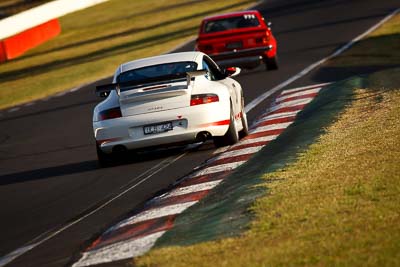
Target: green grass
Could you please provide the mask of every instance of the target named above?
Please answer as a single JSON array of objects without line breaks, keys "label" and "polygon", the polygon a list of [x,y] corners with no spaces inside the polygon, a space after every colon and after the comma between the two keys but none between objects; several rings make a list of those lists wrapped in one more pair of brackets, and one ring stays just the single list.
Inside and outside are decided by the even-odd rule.
[{"label": "green grass", "polygon": [[62,29],[61,35],[30,51],[20,58],[8,62],[0,65],[0,109],[6,108],[51,95],[100,78],[111,76],[119,64],[135,59],[164,53],[190,39],[197,34],[199,24],[202,18],[211,14],[244,9],[255,3],[254,0],[211,1],[181,0],[137,0],[133,1],[117,0],[110,1],[60,18]]},{"label": "green grass", "polygon": [[[255,217],[248,230],[238,236],[200,243],[188,246],[170,246],[154,249],[144,256],[135,259],[136,266],[344,266],[400,266],[400,72],[400,14],[339,57],[330,61],[323,67],[338,68],[359,68],[370,73],[335,84],[325,91],[301,114],[298,122],[256,157],[257,169],[270,170],[261,175],[265,182],[257,187],[265,188],[267,193],[253,204],[251,210]],[[287,154],[277,151],[280,145],[287,144],[288,148],[299,147],[290,137],[301,140],[307,128],[313,128],[318,134],[313,144],[296,153],[296,160],[289,164],[276,164],[272,159]],[[317,129],[322,120],[325,125],[323,129]],[[326,116],[330,111],[335,117]],[[272,150],[278,155],[270,155]],[[281,166],[277,171],[276,166]]]}]

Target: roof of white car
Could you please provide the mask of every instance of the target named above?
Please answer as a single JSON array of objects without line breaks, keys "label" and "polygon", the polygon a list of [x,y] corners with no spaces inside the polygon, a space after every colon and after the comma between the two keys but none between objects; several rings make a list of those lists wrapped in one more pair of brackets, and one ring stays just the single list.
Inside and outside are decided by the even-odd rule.
[{"label": "roof of white car", "polygon": [[145,58],[128,62],[121,64],[117,71],[119,73],[134,69],[140,68],[148,66],[161,64],[173,62],[188,61],[196,61],[198,57],[203,55],[203,53],[194,51],[195,52],[184,52],[168,54],[153,57]]}]

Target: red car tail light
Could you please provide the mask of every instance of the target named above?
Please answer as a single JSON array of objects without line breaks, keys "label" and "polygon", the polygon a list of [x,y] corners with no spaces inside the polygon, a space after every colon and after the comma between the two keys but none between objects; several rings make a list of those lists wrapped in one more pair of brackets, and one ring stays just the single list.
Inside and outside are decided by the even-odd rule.
[{"label": "red car tail light", "polygon": [[192,106],[204,104],[215,102],[218,102],[219,100],[219,99],[218,95],[214,94],[201,94],[197,95],[192,95],[191,97],[190,106]]},{"label": "red car tail light", "polygon": [[266,34],[264,38],[263,39],[263,43],[266,44],[270,42],[270,32],[268,31],[266,31]]},{"label": "red car tail light", "polygon": [[113,108],[101,111],[98,115],[98,119],[99,121],[111,119],[122,117],[122,113],[121,112],[120,107],[116,107],[114,108]]}]

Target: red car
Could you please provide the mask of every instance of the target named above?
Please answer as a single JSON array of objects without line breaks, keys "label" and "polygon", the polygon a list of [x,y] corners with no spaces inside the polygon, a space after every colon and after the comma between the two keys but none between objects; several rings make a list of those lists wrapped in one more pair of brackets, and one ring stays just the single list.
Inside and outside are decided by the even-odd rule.
[{"label": "red car", "polygon": [[267,23],[259,12],[254,9],[249,11],[237,12],[208,17],[203,20],[200,27],[198,39],[196,41],[196,50],[206,53],[210,56],[220,65],[224,67],[237,66],[248,68],[257,66],[261,63],[265,64],[267,70],[273,70],[278,69],[277,54],[277,42],[271,31],[271,23]]}]

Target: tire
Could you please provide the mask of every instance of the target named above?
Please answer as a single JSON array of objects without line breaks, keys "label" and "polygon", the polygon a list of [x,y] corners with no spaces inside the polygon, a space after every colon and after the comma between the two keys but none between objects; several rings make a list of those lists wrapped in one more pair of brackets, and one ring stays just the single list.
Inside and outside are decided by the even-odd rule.
[{"label": "tire", "polygon": [[276,54],[275,57],[270,58],[266,57],[264,60],[266,68],[266,70],[277,70],[278,68],[278,57]]},{"label": "tire", "polygon": [[216,136],[213,138],[214,144],[217,147],[221,147],[235,144],[236,143],[239,141],[239,135],[236,126],[233,111],[232,106],[231,104],[230,118],[230,122],[228,130],[224,136]]},{"label": "tire", "polygon": [[249,134],[249,131],[247,117],[246,113],[244,109],[244,99],[242,96],[242,113],[241,120],[243,128],[239,133],[239,137],[240,139],[243,138]]},{"label": "tire", "polygon": [[102,151],[98,145],[96,145],[96,149],[98,161],[99,166],[102,168],[109,167],[114,162],[114,158],[112,154],[107,154]]}]

